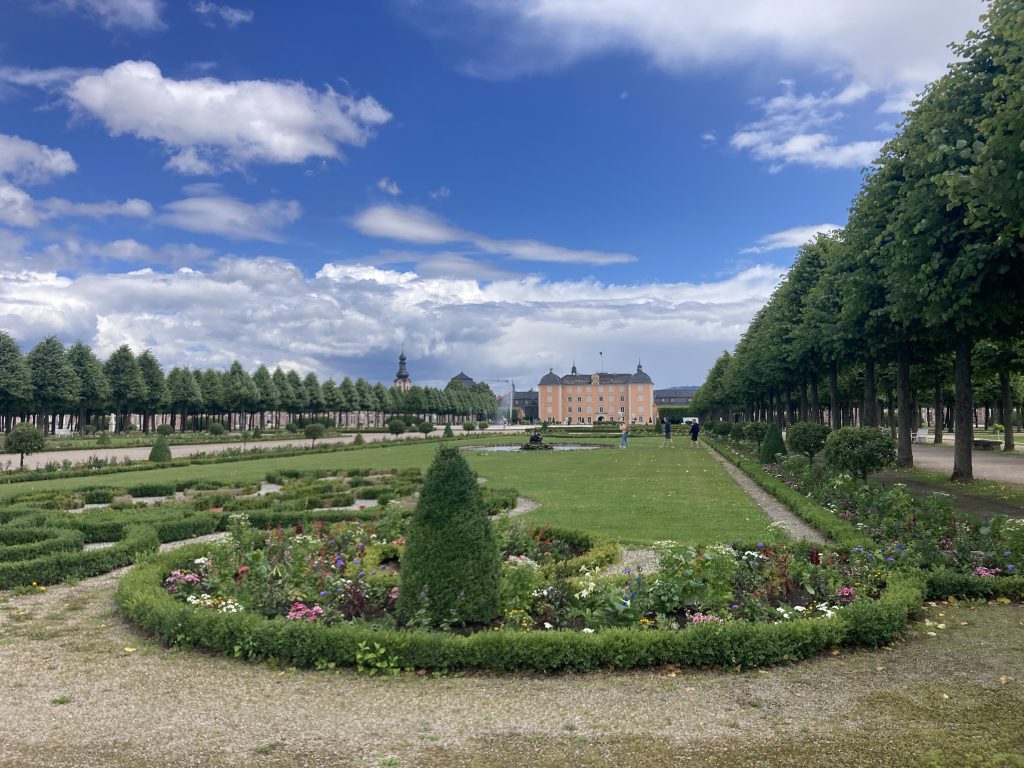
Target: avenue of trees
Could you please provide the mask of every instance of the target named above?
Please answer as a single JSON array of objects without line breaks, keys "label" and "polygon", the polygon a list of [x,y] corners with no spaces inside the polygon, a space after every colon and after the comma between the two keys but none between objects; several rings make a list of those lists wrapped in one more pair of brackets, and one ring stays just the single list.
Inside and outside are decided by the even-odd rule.
[{"label": "avenue of trees", "polygon": [[[788,274],[750,324],[734,352],[721,355],[693,401],[693,411],[715,418],[744,417],[781,423],[822,420],[826,409],[833,429],[857,421],[863,426],[890,426],[897,431],[899,465],[912,466],[911,440],[921,408],[934,415],[935,440],[940,441],[945,421],[955,432],[954,480],[971,480],[976,406],[984,406],[992,424],[1018,424],[1024,348],[1024,0],[992,0],[980,29],[953,48],[959,59],[918,98],[865,177],[843,230],[819,235],[801,248]],[[1005,429],[1004,449],[1013,449],[1012,429]]]},{"label": "avenue of trees", "polygon": [[237,360],[226,370],[194,370],[178,366],[165,373],[151,349],[136,355],[124,344],[103,361],[80,340],[66,348],[55,336],[45,338],[24,355],[11,335],[0,331],[0,426],[8,434],[17,423],[31,423],[50,435],[59,429],[83,432],[106,428],[109,414],[115,414],[117,432],[137,423],[144,432],[151,432],[158,423],[170,424],[175,430],[201,430],[218,423],[228,430],[266,429],[292,423],[324,422],[337,426],[382,426],[393,414],[448,422],[493,417],[498,402],[487,384],[478,383],[468,388],[456,382],[443,389],[413,386],[407,392],[362,379],[321,382],[312,371],[302,378],[296,371],[259,367],[250,374]]}]

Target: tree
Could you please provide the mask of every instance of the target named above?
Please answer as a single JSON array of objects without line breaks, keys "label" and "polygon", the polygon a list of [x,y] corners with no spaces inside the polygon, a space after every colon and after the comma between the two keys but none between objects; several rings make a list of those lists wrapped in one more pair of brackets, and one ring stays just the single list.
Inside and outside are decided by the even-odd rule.
[{"label": "tree", "polygon": [[188,368],[174,367],[167,377],[168,398],[172,413],[172,425],[174,411],[180,413],[182,432],[186,429],[189,412],[198,413],[203,404],[203,394],[195,374]]},{"label": "tree", "polygon": [[256,386],[239,361],[234,360],[223,380],[223,395],[225,404],[229,411],[229,422],[228,429],[232,428],[232,416],[236,413],[241,416],[241,422],[237,428],[241,430],[247,429],[247,415],[254,409],[259,398],[259,393]]},{"label": "tree", "polygon": [[888,432],[872,428],[845,427],[831,433],[826,440],[824,452],[826,462],[831,468],[849,472],[866,483],[869,474],[895,464],[896,457],[894,440]]},{"label": "tree", "polygon": [[24,469],[24,456],[43,450],[46,444],[45,438],[41,430],[25,421],[14,426],[5,438],[5,450],[11,453],[20,453],[20,469]]},{"label": "tree", "polygon": [[831,430],[828,426],[812,421],[804,421],[791,425],[787,431],[787,439],[790,449],[797,453],[807,456],[813,464],[814,456],[823,449],[828,435]]},{"label": "tree", "polygon": [[312,416],[323,412],[325,405],[323,394],[318,378],[315,373],[309,372],[302,381],[305,397],[306,409],[310,411]]},{"label": "tree", "polygon": [[37,344],[28,354],[26,360],[30,372],[32,385],[32,398],[40,417],[40,424],[44,431],[49,431],[48,417],[78,402],[80,384],[74,369],[68,360],[63,346],[56,336],[49,336]]},{"label": "tree", "polygon": [[271,378],[277,395],[275,403],[275,427],[280,427],[281,422],[280,413],[282,409],[287,410],[289,405],[294,399],[294,394],[291,390],[291,384],[285,372],[278,366],[273,373]]},{"label": "tree", "polygon": [[15,411],[22,408],[32,398],[32,386],[31,373],[15,340],[7,333],[0,330],[0,413],[3,417],[1,426],[4,432],[10,432]]},{"label": "tree", "polygon": [[486,624],[495,618],[499,607],[498,596],[501,562],[493,527],[486,514],[478,481],[457,448],[441,446],[426,474],[418,502],[410,523],[400,577],[400,587],[396,607],[397,614],[407,622],[418,610],[423,610],[434,626],[453,620],[462,624]]},{"label": "tree", "polygon": [[296,371],[289,369],[286,374],[288,385],[287,392],[288,398],[283,404],[292,421],[296,420],[297,415],[303,413],[307,408],[307,395],[302,380]]},{"label": "tree", "polygon": [[388,428],[389,432],[397,437],[398,435],[403,434],[406,430],[406,425],[404,420],[395,416],[388,423]]},{"label": "tree", "polygon": [[261,430],[266,428],[265,420],[267,411],[276,411],[279,407],[280,397],[275,380],[266,366],[261,364],[252,375],[252,381],[257,393],[255,405],[259,412],[259,426]]},{"label": "tree", "polygon": [[103,365],[89,347],[81,341],[76,341],[67,351],[66,356],[79,381],[78,405],[79,409],[78,431],[83,434],[89,418],[89,411],[102,409],[110,397],[111,390],[105,374]]},{"label": "tree", "polygon": [[323,424],[319,423],[310,423],[305,426],[304,431],[305,437],[311,440],[311,447],[315,446],[316,439],[322,438],[325,432],[325,428]]},{"label": "tree", "polygon": [[348,414],[359,410],[359,397],[355,387],[350,377],[346,376],[343,380],[339,388],[341,396],[345,404],[345,411],[346,415],[345,422],[346,426],[350,425]]},{"label": "tree", "polygon": [[138,366],[145,388],[145,394],[140,403],[143,413],[143,432],[148,433],[150,429],[150,423],[158,410],[165,406],[168,400],[168,391],[165,376],[156,357],[150,349],[146,349],[137,359]]},{"label": "tree", "polygon": [[119,431],[125,430],[128,422],[128,415],[144,401],[147,395],[144,381],[136,359],[129,346],[125,343],[112,353],[104,365],[104,371],[111,389],[111,403],[119,417],[117,426]]},{"label": "tree", "polygon": [[785,456],[787,452],[781,433],[777,424],[773,421],[769,425],[763,441],[760,447],[759,457],[762,464],[771,464],[777,462],[779,454]]}]

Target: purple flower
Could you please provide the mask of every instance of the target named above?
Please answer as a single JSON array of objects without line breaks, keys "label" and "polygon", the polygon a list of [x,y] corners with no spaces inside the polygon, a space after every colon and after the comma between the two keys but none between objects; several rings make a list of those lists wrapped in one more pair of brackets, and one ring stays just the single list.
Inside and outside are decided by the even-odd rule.
[{"label": "purple flower", "polygon": [[1010,557],[1012,553],[1011,551],[1005,551],[1004,553],[1004,557]]},{"label": "purple flower", "polygon": [[758,542],[756,546],[758,547],[756,548],[764,548],[764,546],[765,546],[763,542]]},{"label": "purple flower", "polygon": [[1009,563],[1006,567],[1007,572],[1008,571],[1012,571],[1016,570],[1014,565]]}]

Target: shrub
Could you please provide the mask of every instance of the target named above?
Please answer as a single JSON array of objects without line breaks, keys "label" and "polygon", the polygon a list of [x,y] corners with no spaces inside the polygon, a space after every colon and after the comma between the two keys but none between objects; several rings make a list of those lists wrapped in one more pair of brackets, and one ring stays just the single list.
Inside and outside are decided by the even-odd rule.
[{"label": "shrub", "polygon": [[488,623],[499,613],[498,587],[500,576],[500,558],[493,528],[486,515],[480,489],[475,476],[459,451],[453,447],[442,446],[438,451],[425,477],[417,506],[410,523],[401,571],[400,591],[395,611],[407,622],[420,612],[433,627],[445,623]]},{"label": "shrub", "polygon": [[828,435],[824,449],[825,460],[829,467],[841,471],[849,472],[866,483],[869,474],[893,465],[896,459],[895,442],[889,432],[869,427],[844,427]]},{"label": "shrub", "polygon": [[814,456],[824,448],[826,439],[831,430],[829,426],[809,421],[805,421],[791,425],[786,433],[790,449],[799,454],[807,456],[809,461],[813,462]]},{"label": "shrub", "polygon": [[443,434],[443,438],[453,438],[454,434],[450,424],[446,424]]},{"label": "shrub", "polygon": [[262,436],[262,431],[260,427],[256,426],[252,431],[252,439],[260,439]]},{"label": "shrub", "polygon": [[322,438],[325,432],[325,428],[323,424],[319,423],[310,423],[304,427],[304,433],[305,437],[311,440],[311,446],[315,444],[316,439]]},{"label": "shrub", "polygon": [[161,424],[156,427],[156,433],[161,436],[170,436],[173,432],[173,427],[169,424]]},{"label": "shrub", "polygon": [[421,421],[417,427],[420,432],[426,435],[431,433],[435,429],[435,425],[427,421]]},{"label": "shrub", "polygon": [[7,435],[5,442],[5,448],[7,452],[20,454],[20,468],[24,468],[24,456],[44,450],[46,442],[42,431],[27,422],[23,422],[15,425]]},{"label": "shrub", "polygon": [[484,430],[488,429],[490,425],[488,422],[484,421],[479,421],[477,425],[478,430]]},{"label": "shrub", "polygon": [[395,436],[405,433],[407,426],[403,419],[395,417],[388,421],[388,431]]},{"label": "shrub", "polygon": [[224,426],[221,422],[211,422],[208,427],[208,431],[210,435],[217,436],[223,435],[226,430]]},{"label": "shrub", "polygon": [[112,440],[110,435],[108,431],[103,431],[99,433],[96,443],[97,447],[108,447],[112,445]]},{"label": "shrub", "polygon": [[298,433],[299,429],[298,425],[294,422],[290,422],[285,425],[285,429],[288,433],[293,434]]},{"label": "shrub", "polygon": [[152,448],[149,455],[148,460],[155,463],[167,463],[171,462],[172,458],[171,452],[166,438],[164,434],[160,434],[157,439]]},{"label": "shrub", "polygon": [[759,448],[765,438],[768,431],[768,423],[759,421],[750,421],[743,424],[743,432],[744,438],[755,443]]},{"label": "shrub", "polygon": [[358,446],[365,445],[365,439],[361,432],[357,432],[353,441],[352,445],[356,445]]},{"label": "shrub", "polygon": [[465,431],[472,431],[476,430],[477,426],[476,422],[471,421],[467,421],[462,424],[462,429]]},{"label": "shrub", "polygon": [[777,459],[778,455],[786,455],[787,451],[779,427],[773,422],[768,427],[764,438],[760,445],[760,450],[759,457],[762,464],[767,464],[774,463]]}]

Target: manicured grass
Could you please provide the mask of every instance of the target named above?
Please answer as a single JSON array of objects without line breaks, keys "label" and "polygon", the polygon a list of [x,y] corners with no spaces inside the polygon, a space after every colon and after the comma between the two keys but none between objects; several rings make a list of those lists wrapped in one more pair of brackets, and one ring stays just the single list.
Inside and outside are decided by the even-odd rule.
[{"label": "manicured grass", "polygon": [[[628,450],[613,448],[574,452],[466,453],[473,470],[496,486],[515,486],[520,493],[542,503],[529,519],[609,535],[627,544],[645,544],[666,538],[691,543],[742,539],[751,540],[770,536],[769,521],[705,450],[683,445],[659,450],[660,437],[633,439]],[[392,446],[354,451],[247,460],[232,463],[147,470],[136,473],[32,482],[0,487],[0,499],[46,490],[174,482],[190,479],[214,479],[242,485],[262,480],[268,471],[286,469],[312,470],[325,469],[427,467],[438,444],[403,443]],[[473,441],[473,445],[516,442],[508,439]],[[593,440],[612,447],[618,440]]]}]

